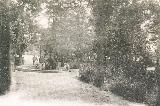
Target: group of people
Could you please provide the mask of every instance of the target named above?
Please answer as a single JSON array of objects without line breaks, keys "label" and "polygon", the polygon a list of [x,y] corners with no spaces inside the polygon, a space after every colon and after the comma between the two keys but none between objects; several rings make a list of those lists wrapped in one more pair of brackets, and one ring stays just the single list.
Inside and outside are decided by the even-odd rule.
[{"label": "group of people", "polygon": [[[44,70],[45,68],[47,70],[52,69],[56,69],[57,67],[57,63],[54,59],[50,57],[46,59],[42,57],[39,58],[39,59],[34,55],[32,59],[33,63],[34,66],[38,69]],[[70,67],[68,63],[64,63],[63,71],[64,70],[65,71],[69,71],[70,73]]]}]

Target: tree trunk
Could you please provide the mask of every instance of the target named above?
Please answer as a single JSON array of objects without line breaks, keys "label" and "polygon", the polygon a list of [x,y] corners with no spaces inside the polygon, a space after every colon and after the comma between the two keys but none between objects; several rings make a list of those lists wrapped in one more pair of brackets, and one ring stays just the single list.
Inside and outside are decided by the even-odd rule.
[{"label": "tree trunk", "polygon": [[159,55],[160,57],[159,52],[160,50],[159,49],[160,45],[159,44],[160,41],[158,39],[158,46],[156,51],[155,51],[157,56],[156,63],[156,70],[155,68],[156,72],[156,77],[158,89],[158,94],[157,95],[156,102],[155,106],[160,106],[160,69],[159,58],[160,60]]},{"label": "tree trunk", "polygon": [[22,51],[19,55],[19,65],[23,65],[23,58]]},{"label": "tree trunk", "polygon": [[7,4],[6,1],[0,1],[0,95],[5,94],[10,88],[11,79],[10,76],[10,52],[9,54],[10,48],[10,37],[9,22],[7,14],[8,14],[8,10],[6,4]]},{"label": "tree trunk", "polygon": [[[159,76],[160,78],[159,72],[157,74],[157,82],[158,90],[157,95],[156,102],[154,106],[160,106],[160,85]],[[158,68],[155,69],[157,70],[155,71],[160,71],[160,69]]]}]

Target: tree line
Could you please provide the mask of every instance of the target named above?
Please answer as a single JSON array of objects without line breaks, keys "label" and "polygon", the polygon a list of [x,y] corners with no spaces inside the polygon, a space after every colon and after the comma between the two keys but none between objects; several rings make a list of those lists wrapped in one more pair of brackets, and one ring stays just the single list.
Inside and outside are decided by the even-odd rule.
[{"label": "tree line", "polygon": [[[1,76],[0,89],[3,93],[9,89],[10,81],[9,60],[16,55],[22,56],[23,54],[31,44],[37,46],[37,50],[41,44],[43,56],[48,55],[59,58],[58,61],[64,60],[66,61],[75,60],[79,63],[81,75],[82,73],[81,79],[88,82],[92,82],[99,87],[105,85],[105,82],[109,80],[115,82],[111,84],[111,90],[115,93],[134,101],[143,102],[158,106],[160,84],[159,86],[159,40],[160,6],[158,1],[149,0],[143,1],[145,0],[56,0],[52,1],[48,0],[17,0],[13,1],[9,0],[8,1],[2,0],[0,3],[0,17],[1,22],[0,43],[0,62]],[[45,4],[46,14],[47,14],[49,27],[45,29],[39,27],[38,23],[34,20],[44,8],[41,7]],[[149,67],[155,67],[155,70],[149,71],[146,69]],[[157,93],[155,100],[151,99],[153,93]],[[41,40],[37,41],[40,36]],[[117,89],[121,89],[119,93]]]}]

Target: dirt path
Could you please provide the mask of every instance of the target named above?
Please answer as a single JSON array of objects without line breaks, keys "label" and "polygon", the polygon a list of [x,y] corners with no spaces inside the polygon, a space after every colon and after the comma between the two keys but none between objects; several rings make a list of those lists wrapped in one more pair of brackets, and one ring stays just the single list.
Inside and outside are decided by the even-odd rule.
[{"label": "dirt path", "polygon": [[143,105],[128,102],[117,96],[116,96],[109,92],[100,91],[99,89],[89,84],[84,83],[80,81],[79,81],[77,77],[78,73],[76,70],[72,70],[72,72],[67,72],[61,71],[57,73],[57,71],[41,71],[29,72],[29,70],[25,72],[23,71],[18,71],[13,73],[14,77],[14,86],[13,93],[9,94],[9,96],[4,96],[2,100],[2,98],[0,98],[0,104],[2,103],[1,100],[5,101],[9,98],[13,100],[13,103],[18,104],[20,104],[17,106],[29,106],[25,104],[29,104],[31,106],[60,106],[83,106],[133,106],[145,106]]}]

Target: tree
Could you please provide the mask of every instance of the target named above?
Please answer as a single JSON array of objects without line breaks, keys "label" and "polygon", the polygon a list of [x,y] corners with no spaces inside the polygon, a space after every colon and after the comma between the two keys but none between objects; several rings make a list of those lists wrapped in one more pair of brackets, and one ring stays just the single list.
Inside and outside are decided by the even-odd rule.
[{"label": "tree", "polygon": [[8,19],[9,13],[9,8],[8,1],[6,0],[2,1],[0,1],[0,94],[5,94],[10,88],[11,79],[10,76],[10,38],[9,17]]},{"label": "tree", "polygon": [[[49,51],[52,52],[53,56],[55,54],[59,54],[59,56],[63,56],[68,58],[73,56],[70,54],[74,54],[78,52],[82,55],[84,50],[91,46],[94,38],[93,25],[90,24],[90,15],[87,14],[88,11],[90,11],[85,9],[90,9],[90,7],[87,7],[88,3],[88,2],[83,1],[79,0],[74,1],[72,0],[62,1],[56,0],[58,1],[52,1],[46,2],[46,8],[48,16],[50,21],[48,30],[49,31],[44,34],[42,34],[42,41],[44,41],[43,45],[44,44],[46,44],[49,46],[44,46],[44,51],[48,53]],[[49,49],[49,47],[51,48],[53,49]]]},{"label": "tree", "polygon": [[[148,0],[149,1],[129,0],[111,0],[113,1],[107,0],[95,0],[95,4],[93,4],[93,11],[95,19],[95,25],[96,39],[94,45],[94,51],[96,52],[97,56],[97,62],[99,65],[106,66],[109,64],[113,64],[114,70],[111,70],[113,74],[118,75],[123,75],[122,79],[126,79],[132,83],[145,83],[146,88],[151,85],[151,83],[147,83],[147,80],[145,75],[147,74],[146,67],[150,66],[152,62],[152,61],[150,57],[150,52],[147,48],[147,39],[151,33],[155,36],[156,32],[150,30],[153,28],[154,29],[160,27],[158,26],[160,25],[155,23],[159,23],[159,5],[155,2]],[[106,57],[109,57],[109,63],[106,63]],[[137,96],[138,100],[143,99],[144,95],[139,98]],[[140,93],[146,93],[144,92],[148,89],[141,89],[143,92]],[[151,27],[146,27],[148,26],[153,26]]]},{"label": "tree", "polygon": [[22,64],[22,56],[28,46],[34,42],[35,42],[35,34],[37,33],[37,29],[38,29],[36,24],[34,23],[34,19],[37,15],[39,13],[41,0],[39,1],[34,0],[32,1],[27,0],[25,1],[21,0],[17,0],[17,2],[15,3],[11,3],[10,6],[10,19],[11,27],[10,25],[11,39],[11,49],[13,57],[17,55],[19,56],[17,61],[18,65]]},{"label": "tree", "polygon": [[[10,64],[10,50],[12,50],[10,47],[10,46],[15,48],[17,48],[12,45],[19,45],[18,49],[23,50],[26,48],[26,40],[24,37],[24,33],[22,34],[25,28],[21,28],[24,26],[25,27],[23,23],[24,23],[24,18],[20,17],[20,15],[28,14],[28,11],[24,11],[24,8],[26,9],[35,11],[35,7],[38,2],[34,0],[35,1],[28,1],[30,0],[25,1],[21,0],[17,0],[17,3],[12,2],[9,0],[1,0],[0,3],[0,94],[5,94],[8,90],[9,92],[11,81]],[[17,9],[17,7],[20,7],[20,9]],[[29,27],[28,23],[31,24],[28,22],[26,22]],[[25,8],[25,5],[26,7],[28,8]],[[31,19],[30,16],[29,19]],[[16,39],[17,37],[18,39],[18,40]],[[27,5],[28,2],[28,6]],[[34,8],[32,8],[33,6]],[[29,29],[28,27],[27,29]],[[14,11],[15,10],[17,11]],[[12,25],[14,26],[11,26]],[[11,39],[12,38],[14,39]]]}]

